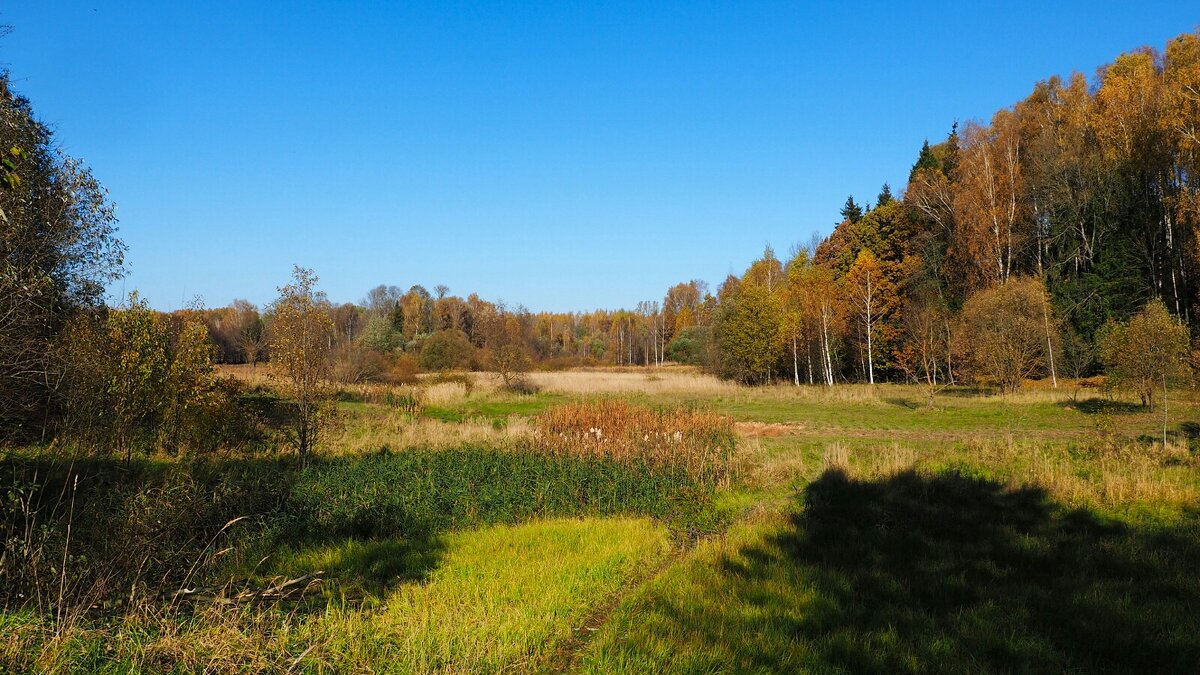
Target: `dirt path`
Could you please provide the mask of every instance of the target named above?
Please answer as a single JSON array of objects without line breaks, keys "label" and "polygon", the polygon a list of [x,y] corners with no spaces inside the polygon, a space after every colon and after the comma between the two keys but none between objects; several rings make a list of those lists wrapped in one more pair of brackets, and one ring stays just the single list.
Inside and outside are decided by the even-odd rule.
[{"label": "dirt path", "polygon": [[571,636],[558,647],[543,672],[564,674],[573,672],[582,653],[601,629],[606,625],[614,612],[626,598],[657,578],[670,567],[681,560],[696,546],[692,543],[671,552],[647,573],[633,578],[586,616],[579,627],[575,628]]}]

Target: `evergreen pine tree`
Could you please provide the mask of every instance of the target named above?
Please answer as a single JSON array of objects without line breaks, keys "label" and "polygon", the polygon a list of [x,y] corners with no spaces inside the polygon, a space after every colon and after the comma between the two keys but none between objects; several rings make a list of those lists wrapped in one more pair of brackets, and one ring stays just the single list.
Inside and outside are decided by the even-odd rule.
[{"label": "evergreen pine tree", "polygon": [[862,207],[855,203],[853,196],[849,196],[840,213],[844,221],[848,221],[852,223],[857,223],[863,217],[864,213]]},{"label": "evergreen pine tree", "polygon": [[885,206],[894,201],[894,199],[890,189],[890,186],[886,181],[882,187],[880,192],[877,197],[877,202],[876,206],[879,207]]}]

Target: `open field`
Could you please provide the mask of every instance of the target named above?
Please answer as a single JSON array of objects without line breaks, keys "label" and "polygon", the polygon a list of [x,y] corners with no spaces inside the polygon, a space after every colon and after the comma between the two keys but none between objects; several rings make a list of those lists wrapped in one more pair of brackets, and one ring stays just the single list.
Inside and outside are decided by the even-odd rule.
[{"label": "open field", "polygon": [[[183,585],[204,598],[106,605],[65,616],[27,606],[1,614],[0,660],[10,671],[209,672],[886,672],[951,671],[1194,672],[1200,665],[1200,401],[1192,391],[1175,391],[1164,415],[1097,391],[1033,386],[1008,397],[970,389],[948,389],[928,408],[923,392],[908,385],[744,388],[684,369],[534,373],[540,392],[523,396],[501,391],[487,374],[415,387],[421,405],[402,410],[368,387],[349,390],[338,396],[337,419],[312,466],[301,470],[282,456],[211,459],[201,465],[165,456],[136,461],[132,467],[89,465],[90,476],[123,471],[125,485],[80,494],[75,539],[101,552],[99,529],[122,532],[154,523],[160,538],[192,541],[160,523],[204,516],[213,543],[198,541],[156,575],[199,561]],[[304,592],[269,602],[222,602],[238,588],[266,588],[287,579],[309,579]],[[4,459],[4,476],[24,476],[53,448],[24,448]],[[91,522],[90,499],[121,517]],[[722,429],[732,430],[737,444],[718,453]],[[270,381],[238,370],[234,373],[270,390]],[[86,578],[91,563],[69,561]]]}]

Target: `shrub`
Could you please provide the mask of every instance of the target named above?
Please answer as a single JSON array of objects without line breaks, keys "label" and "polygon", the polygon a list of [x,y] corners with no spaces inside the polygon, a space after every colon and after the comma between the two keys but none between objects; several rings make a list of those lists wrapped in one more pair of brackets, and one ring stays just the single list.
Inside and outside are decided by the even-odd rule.
[{"label": "shrub", "polygon": [[135,451],[145,453],[158,449],[172,453],[210,451],[226,442],[233,428],[243,425],[236,407],[239,388],[234,381],[220,381],[212,367],[213,346],[203,325],[191,319],[173,327],[135,294],[130,296],[129,307],[94,315],[78,314],[64,332],[62,355],[66,368],[64,424],[70,438],[102,453],[115,452],[130,460]]},{"label": "shrub", "polygon": [[1113,387],[1130,389],[1137,393],[1142,404],[1153,409],[1156,390],[1165,390],[1169,383],[1190,375],[1189,359],[1189,331],[1187,326],[1173,318],[1160,300],[1150,300],[1127,324],[1109,324],[1100,338],[1100,354],[1107,370],[1107,383]]},{"label": "shrub", "polygon": [[416,357],[410,354],[399,354],[395,356],[386,378],[389,383],[396,384],[415,384],[419,382],[418,372],[419,368]]},{"label": "shrub", "polygon": [[422,342],[420,352],[420,366],[427,371],[442,371],[466,368],[470,367],[474,354],[474,347],[467,336],[462,330],[439,330],[430,335]]},{"label": "shrub", "polygon": [[500,386],[500,390],[510,393],[521,395],[532,395],[538,393],[541,389],[540,385],[530,379],[527,374],[521,373],[510,378],[509,381]]},{"label": "shrub", "polygon": [[684,329],[671,341],[666,350],[667,359],[680,364],[691,365],[703,365],[705,347],[710,338],[708,327],[698,326],[693,326]]},{"label": "shrub", "polygon": [[349,343],[335,352],[331,372],[331,378],[336,382],[350,384],[366,382],[379,382],[387,379],[389,371],[392,365],[384,354],[370,349],[363,348],[359,343]]},{"label": "shrub", "polygon": [[1043,284],[1035,278],[1012,279],[1004,284],[980,291],[969,298],[962,308],[960,337],[972,370],[977,377],[995,382],[1006,392],[1016,391],[1025,379],[1046,367],[1048,362],[1048,339],[1053,344],[1057,339]]}]

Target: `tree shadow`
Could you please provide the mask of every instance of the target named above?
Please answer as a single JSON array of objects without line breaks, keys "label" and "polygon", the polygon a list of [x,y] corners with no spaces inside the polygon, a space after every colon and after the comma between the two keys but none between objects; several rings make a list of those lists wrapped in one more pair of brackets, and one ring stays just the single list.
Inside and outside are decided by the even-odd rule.
[{"label": "tree shadow", "polygon": [[742,670],[785,672],[799,669],[830,672],[1200,672],[1200,540],[1194,523],[1176,528],[1144,529],[1103,522],[1088,512],[1057,507],[1041,489],[1011,489],[997,483],[949,473],[931,477],[911,472],[876,481],[855,480],[831,469],[806,489],[802,506],[783,533],[723,559],[721,585],[734,591],[713,604],[703,618],[681,611],[680,605],[660,598],[652,608],[689,634],[692,648],[734,656]]},{"label": "tree shadow", "polygon": [[[74,457],[45,454],[29,456],[0,455],[0,497],[18,498],[28,507],[22,510],[0,502],[0,553],[10,554],[14,546],[30,552],[24,556],[3,555],[0,607],[22,606],[54,570],[34,564],[41,556],[70,554],[67,601],[115,608],[137,588],[141,598],[153,600],[183,587],[224,588],[223,593],[262,589],[321,569],[327,584],[349,599],[382,594],[399,583],[423,579],[440,561],[444,547],[436,532],[413,532],[392,538],[351,537],[310,527],[298,532],[289,531],[280,519],[302,473],[292,457],[207,458],[192,461],[139,459],[129,462],[107,457]],[[37,533],[27,541],[14,538],[23,531]],[[281,550],[289,560],[275,562]]]},{"label": "tree shadow", "polygon": [[995,396],[1000,393],[998,388],[980,385],[954,385],[941,390],[938,394],[939,396],[955,398],[975,398]]},{"label": "tree shadow", "polygon": [[914,400],[898,397],[884,398],[885,403],[910,410],[916,410],[924,406],[920,403]]},{"label": "tree shadow", "polygon": [[300,603],[300,609],[323,611],[326,605],[323,597],[336,597],[344,602],[355,603],[371,598],[380,599],[402,584],[424,581],[440,563],[446,549],[441,537],[430,536],[410,539],[399,538],[374,540],[348,539],[312,547],[301,547],[292,559],[285,558],[278,566],[267,566],[266,573],[276,576],[298,577],[318,571],[323,572],[324,593],[313,602]]},{"label": "tree shadow", "polygon": [[1060,407],[1077,410],[1082,413],[1091,415],[1100,414],[1130,414],[1146,411],[1145,407],[1139,404],[1094,397],[1077,401],[1061,401],[1057,403]]},{"label": "tree shadow", "polygon": [[1195,440],[1200,437],[1200,423],[1192,421],[1186,421],[1179,424],[1179,431],[1187,440]]}]

